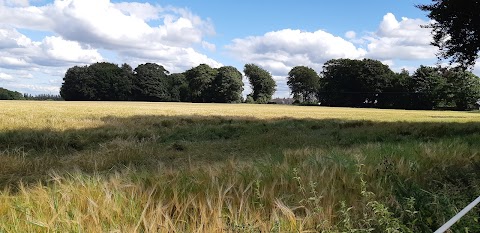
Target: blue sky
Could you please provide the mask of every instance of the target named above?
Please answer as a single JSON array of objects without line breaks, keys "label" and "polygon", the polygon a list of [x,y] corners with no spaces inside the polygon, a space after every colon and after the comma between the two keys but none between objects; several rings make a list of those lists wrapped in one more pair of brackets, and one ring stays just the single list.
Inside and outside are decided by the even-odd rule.
[{"label": "blue sky", "polygon": [[[245,63],[255,63],[270,71],[278,83],[276,97],[286,97],[290,95],[285,81],[288,71],[299,64],[309,66],[320,72],[324,61],[335,58],[350,58],[354,59],[371,58],[380,60],[396,71],[406,68],[412,72],[420,65],[433,65],[436,61],[435,56],[436,48],[429,45],[431,38],[429,29],[419,27],[429,22],[424,13],[415,8],[414,4],[423,4],[431,2],[426,0],[375,0],[361,1],[353,0],[319,1],[304,0],[224,1],[217,0],[201,1],[173,0],[158,1],[96,0],[0,0],[0,87],[32,94],[46,93],[57,94],[65,72],[69,67],[103,61],[136,65],[147,62],[154,62],[162,65],[172,72],[180,72],[202,63],[217,67],[230,64],[241,70]],[[250,91],[246,82],[245,94]]]}]

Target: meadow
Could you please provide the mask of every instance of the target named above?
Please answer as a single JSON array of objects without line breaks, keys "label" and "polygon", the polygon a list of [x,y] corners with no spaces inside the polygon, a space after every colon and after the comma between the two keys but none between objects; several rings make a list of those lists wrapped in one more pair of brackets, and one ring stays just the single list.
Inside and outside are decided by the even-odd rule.
[{"label": "meadow", "polygon": [[[318,107],[311,106],[118,102],[60,102],[0,101],[0,232],[432,232],[480,195],[480,112],[418,111]],[[452,228],[451,232],[480,232],[478,206]]]}]

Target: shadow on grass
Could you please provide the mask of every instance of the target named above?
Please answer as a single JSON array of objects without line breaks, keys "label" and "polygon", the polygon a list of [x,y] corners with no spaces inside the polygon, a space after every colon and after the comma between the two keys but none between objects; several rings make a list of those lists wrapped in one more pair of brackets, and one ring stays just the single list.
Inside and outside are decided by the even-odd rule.
[{"label": "shadow on grass", "polygon": [[202,163],[207,164],[227,161],[232,158],[246,160],[270,158],[274,160],[282,160],[285,151],[309,148],[322,150],[347,149],[369,144],[385,144],[432,143],[440,141],[454,142],[458,141],[475,148],[479,147],[480,133],[480,123],[431,123],[354,121],[335,119],[314,120],[310,119],[289,119],[260,120],[256,118],[184,116],[137,116],[124,118],[111,116],[102,118],[104,125],[102,127],[59,131],[52,129],[35,130],[27,128],[0,132],[0,187],[20,181],[28,182],[43,180],[53,171],[70,172],[76,170],[89,173],[108,172],[124,168],[131,165],[148,169],[162,167],[178,168],[193,163]]}]

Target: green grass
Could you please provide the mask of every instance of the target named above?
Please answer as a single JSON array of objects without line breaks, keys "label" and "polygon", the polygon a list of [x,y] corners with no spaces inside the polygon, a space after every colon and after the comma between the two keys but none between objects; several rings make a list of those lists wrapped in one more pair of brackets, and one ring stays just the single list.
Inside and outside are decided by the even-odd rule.
[{"label": "green grass", "polygon": [[[319,232],[432,232],[480,194],[480,114],[471,112],[382,110],[268,105],[187,104],[183,103],[47,102],[7,101],[0,104],[0,188],[0,232]],[[453,227],[454,232],[480,232],[478,220],[480,212],[478,207]]]}]

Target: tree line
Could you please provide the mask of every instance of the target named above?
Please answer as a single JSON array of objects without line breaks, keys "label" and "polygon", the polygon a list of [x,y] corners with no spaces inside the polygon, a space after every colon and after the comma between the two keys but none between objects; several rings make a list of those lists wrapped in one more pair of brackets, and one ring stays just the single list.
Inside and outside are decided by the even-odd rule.
[{"label": "tree line", "polygon": [[324,64],[322,73],[318,74],[311,68],[303,66],[298,66],[291,69],[287,78],[287,84],[290,88],[292,94],[298,103],[319,103],[324,106],[347,107],[365,107],[411,109],[442,109],[469,110],[477,107],[477,102],[480,98],[480,79],[472,73],[459,68],[450,68],[421,66],[411,75],[405,70],[399,73],[395,73],[387,66],[376,60],[368,59],[359,60],[343,59],[332,59]]},{"label": "tree line", "polygon": [[[322,73],[318,73],[311,68],[304,66],[293,67],[287,76],[287,84],[296,103],[340,107],[364,107],[410,109],[445,109],[466,110],[475,108],[480,97],[480,79],[472,73],[458,68],[449,68],[421,66],[411,76],[407,70],[397,73],[379,61],[370,59],[357,60],[347,59],[333,59],[325,62]],[[127,64],[120,65],[103,62],[85,66],[76,66],[67,70],[60,93],[65,100],[108,101],[147,101],[215,103],[269,103],[276,89],[276,83],[268,71],[253,64],[246,64],[243,71],[252,88],[252,92],[243,100],[242,95],[243,88],[242,75],[235,67],[227,66],[215,69],[203,63],[182,73],[170,74],[163,66],[153,63],[140,64],[134,69]]]},{"label": "tree line", "polygon": [[[242,95],[243,88],[242,73],[232,66],[226,66],[219,68],[213,68],[205,64],[194,67],[182,73],[171,73],[162,66],[154,63],[139,64],[134,70],[129,64],[118,65],[104,62],[85,66],[76,66],[67,70],[60,92],[61,96],[66,100],[101,101],[161,101],[165,102],[228,103],[238,103],[244,101]],[[247,100],[254,103],[266,103],[270,101],[275,91],[276,84],[269,72],[253,64],[246,64],[244,72],[249,80],[252,88],[252,93],[248,95]]]},{"label": "tree line", "polygon": [[24,99],[23,95],[19,92],[15,91],[13,91],[3,88],[0,87],[0,100],[20,100]]},{"label": "tree line", "polygon": [[36,95],[26,94],[21,94],[20,92],[14,91],[9,90],[4,88],[0,88],[0,100],[47,100],[58,101],[63,100],[61,96],[57,94],[58,95],[48,94],[40,94]]}]

